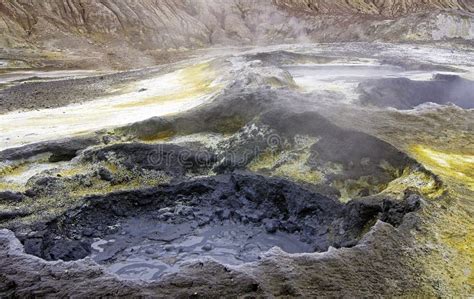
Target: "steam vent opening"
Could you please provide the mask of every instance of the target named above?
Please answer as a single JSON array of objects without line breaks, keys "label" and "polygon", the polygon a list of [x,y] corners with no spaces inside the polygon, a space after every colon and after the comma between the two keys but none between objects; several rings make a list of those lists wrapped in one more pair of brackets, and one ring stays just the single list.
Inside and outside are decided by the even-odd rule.
[{"label": "steam vent opening", "polygon": [[296,184],[283,180],[242,173],[195,180],[191,182],[173,184],[141,191],[122,192],[101,197],[90,197],[84,206],[67,212],[64,216],[46,225],[43,231],[23,240],[26,252],[50,260],[77,260],[88,256],[112,272],[129,279],[157,280],[164,275],[177,272],[183,263],[206,257],[227,265],[236,265],[260,260],[263,253],[276,246],[288,253],[324,252],[330,247],[353,247],[378,219],[398,226],[406,213],[414,211],[419,207],[419,197],[411,197],[402,202],[383,200],[355,200],[345,205],[338,201],[310,191]]}]

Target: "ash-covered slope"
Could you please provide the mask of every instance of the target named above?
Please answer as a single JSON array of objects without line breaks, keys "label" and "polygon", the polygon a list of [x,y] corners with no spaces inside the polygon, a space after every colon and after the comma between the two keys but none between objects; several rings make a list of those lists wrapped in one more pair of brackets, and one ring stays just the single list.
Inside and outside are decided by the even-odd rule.
[{"label": "ash-covered slope", "polygon": [[407,40],[435,40],[455,38],[473,39],[474,35],[473,15],[474,5],[469,0],[433,0],[425,1],[403,0],[368,1],[288,0],[259,1],[249,0],[192,0],[145,0],[141,1],[123,0],[51,0],[43,1],[21,0],[0,0],[0,45],[4,48],[40,49],[54,52],[46,59],[72,55],[96,57],[98,63],[108,60],[124,62],[144,60],[143,65],[149,64],[154,57],[164,57],[162,50],[206,47],[216,45],[230,45],[333,41],[376,40],[402,41]]}]

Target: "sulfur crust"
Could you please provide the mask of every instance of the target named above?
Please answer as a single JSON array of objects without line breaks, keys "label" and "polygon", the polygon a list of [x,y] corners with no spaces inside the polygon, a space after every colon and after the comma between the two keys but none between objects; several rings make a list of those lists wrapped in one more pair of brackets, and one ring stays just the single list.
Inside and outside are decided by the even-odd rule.
[{"label": "sulfur crust", "polygon": [[421,162],[428,169],[448,181],[454,181],[459,184],[460,183],[464,185],[473,192],[474,190],[474,155],[468,154],[436,150],[422,145],[415,145],[410,148],[411,152],[419,162]]},{"label": "sulfur crust", "polygon": [[116,108],[127,108],[131,107],[152,105],[161,102],[173,101],[174,102],[213,93],[219,89],[219,85],[212,85],[213,80],[216,76],[216,74],[209,63],[200,63],[176,72],[183,88],[178,91],[168,94],[151,97],[141,100],[115,105]]}]

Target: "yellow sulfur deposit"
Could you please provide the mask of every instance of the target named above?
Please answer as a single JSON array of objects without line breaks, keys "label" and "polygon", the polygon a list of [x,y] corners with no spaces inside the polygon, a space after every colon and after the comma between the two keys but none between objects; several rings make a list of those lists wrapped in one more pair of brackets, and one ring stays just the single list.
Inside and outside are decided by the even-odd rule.
[{"label": "yellow sulfur deposit", "polygon": [[[175,72],[174,75],[177,76],[173,79],[178,81],[180,88],[170,92],[126,103],[121,103],[114,106],[118,108],[126,108],[140,106],[152,105],[158,102],[171,101],[177,101],[190,98],[203,96],[211,93],[217,90],[219,86],[212,86],[213,80],[216,76],[215,72],[211,67],[209,63],[201,63]],[[158,85],[160,82],[156,82]]]},{"label": "yellow sulfur deposit", "polygon": [[474,155],[470,154],[454,153],[440,151],[420,145],[415,145],[410,148],[411,152],[419,162],[423,164],[426,168],[448,181],[453,181],[457,184],[462,184],[472,191],[474,191]]},{"label": "yellow sulfur deposit", "polygon": [[309,148],[319,140],[316,138],[305,136],[299,136],[300,143],[295,150],[291,150],[287,149],[280,152],[276,152],[268,151],[262,154],[249,165],[249,169],[256,172],[267,172],[273,176],[282,177],[299,182],[314,184],[320,183],[324,178],[324,174],[310,167],[307,162],[310,157],[310,153]]},{"label": "yellow sulfur deposit", "polygon": [[431,174],[418,170],[414,171],[410,168],[406,168],[403,172],[401,176],[389,183],[387,187],[382,193],[390,194],[393,196],[397,196],[402,197],[405,189],[411,188],[415,188],[424,196],[431,199],[434,199],[440,196],[444,193],[445,189]]},{"label": "yellow sulfur deposit", "polygon": [[[414,145],[409,149],[413,156],[428,169],[442,178],[447,184],[453,199],[446,207],[445,213],[438,213],[435,224],[440,228],[436,235],[440,240],[451,252],[456,254],[456,261],[463,269],[463,275],[457,277],[452,274],[448,273],[451,278],[460,283],[470,286],[474,286],[474,249],[473,245],[474,239],[474,223],[472,220],[472,191],[474,191],[474,155],[468,153],[452,152],[436,150],[426,146],[420,145]],[[442,275],[439,268],[437,272],[435,267],[431,267],[438,276]]]}]

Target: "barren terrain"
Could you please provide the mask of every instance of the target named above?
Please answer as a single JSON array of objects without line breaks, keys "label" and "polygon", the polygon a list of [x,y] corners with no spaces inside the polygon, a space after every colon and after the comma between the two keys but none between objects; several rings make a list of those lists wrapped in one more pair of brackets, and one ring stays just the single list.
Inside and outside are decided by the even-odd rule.
[{"label": "barren terrain", "polygon": [[1,54],[0,63],[0,297],[180,297],[469,297],[474,295],[474,133],[474,90],[473,5],[468,0],[306,1],[125,1],[0,1]]}]

